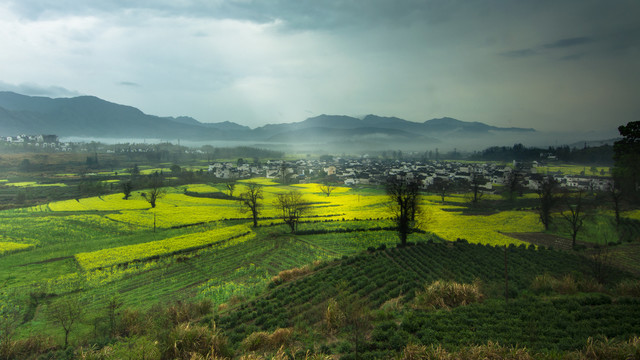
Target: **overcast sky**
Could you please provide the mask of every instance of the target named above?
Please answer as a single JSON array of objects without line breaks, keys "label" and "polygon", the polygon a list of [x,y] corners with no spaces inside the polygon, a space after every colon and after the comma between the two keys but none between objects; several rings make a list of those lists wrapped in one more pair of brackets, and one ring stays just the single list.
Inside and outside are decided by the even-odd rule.
[{"label": "overcast sky", "polygon": [[570,130],[607,131],[627,122],[640,120],[640,0],[603,1],[579,0],[438,0],[180,0],[135,1],[129,0],[4,0],[0,4],[0,88],[25,94],[58,97],[93,95],[109,101],[137,107],[146,113],[161,116],[191,116],[203,122],[233,121],[253,128],[268,123],[294,122],[324,113],[361,116],[369,113],[421,122],[432,118],[448,116],[467,121],[479,121],[498,126],[532,127],[541,130]]}]

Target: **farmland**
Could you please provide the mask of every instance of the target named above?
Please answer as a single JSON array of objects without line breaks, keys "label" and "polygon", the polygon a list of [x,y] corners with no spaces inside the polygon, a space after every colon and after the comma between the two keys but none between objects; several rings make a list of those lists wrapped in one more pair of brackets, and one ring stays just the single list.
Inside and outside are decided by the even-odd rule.
[{"label": "farmland", "polygon": [[[56,304],[76,300],[85,310],[84,320],[71,334],[73,344],[86,343],[107,331],[98,325],[114,297],[126,311],[152,314],[160,305],[205,302],[212,312],[202,321],[214,324],[227,336],[229,351],[246,352],[245,340],[255,333],[295,329],[295,347],[350,357],[352,350],[348,323],[330,334],[336,341],[317,340],[326,336],[325,312],[330,304],[361,304],[371,311],[364,346],[370,357],[393,356],[414,342],[426,345],[443,344],[451,349],[494,341],[507,345],[524,345],[536,351],[578,351],[593,334],[625,339],[639,332],[637,299],[618,301],[615,285],[633,274],[613,268],[607,271],[607,286],[595,289],[599,295],[559,294],[540,296],[532,292],[531,285],[537,275],[548,274],[557,278],[580,273],[587,285],[596,265],[588,256],[533,247],[512,234],[519,233],[540,233],[544,230],[536,212],[517,203],[502,211],[474,211],[465,194],[448,194],[444,203],[437,195],[422,196],[417,230],[409,235],[409,247],[396,247],[398,239],[383,190],[372,187],[364,189],[337,186],[328,197],[317,184],[286,185],[266,178],[237,181],[232,198],[222,183],[191,183],[164,187],[156,207],[151,207],[139,188],[126,201],[120,193],[66,199],[0,212],[0,283],[4,314],[19,313],[22,320],[16,328],[16,339],[27,338],[35,333],[50,337],[52,343],[61,343],[61,331],[47,314]],[[481,281],[487,302],[445,312],[416,312],[411,305],[423,285],[440,279],[466,283]],[[294,190],[301,193],[307,208],[294,234],[284,225],[275,202],[278,195]],[[257,228],[251,227],[250,215],[241,211],[237,196],[247,190],[248,180],[262,185],[263,199]],[[614,240],[611,214],[604,209],[580,238],[597,242]],[[596,311],[619,325],[602,330],[602,324],[584,320],[581,314]],[[625,225],[631,239],[638,235],[636,210],[625,215]],[[636,251],[626,252],[623,244],[613,250],[621,253],[625,268],[633,271]],[[273,280],[281,271],[298,268],[306,275],[291,281]],[[504,257],[509,259],[509,307],[504,303]],[[151,338],[158,334],[130,329],[119,332]],[[537,330],[510,338],[516,329],[526,326]],[[543,311],[549,316],[534,322],[531,314]],[[567,324],[581,321],[580,330],[569,331]],[[532,202],[531,194],[523,195],[522,205]],[[484,201],[502,201],[497,197],[487,196]],[[554,233],[567,237],[561,226]],[[35,186],[27,182],[7,186]],[[580,310],[563,311],[574,305]],[[488,316],[500,312],[501,317]]]}]

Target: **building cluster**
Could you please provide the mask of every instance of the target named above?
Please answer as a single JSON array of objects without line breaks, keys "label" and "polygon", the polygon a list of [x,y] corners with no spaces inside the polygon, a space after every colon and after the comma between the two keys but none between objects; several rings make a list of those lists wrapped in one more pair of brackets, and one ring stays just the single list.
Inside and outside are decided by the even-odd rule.
[{"label": "building cluster", "polygon": [[47,135],[43,134],[39,135],[30,135],[20,134],[22,135],[10,136],[6,136],[0,137],[0,141],[1,140],[8,143],[25,144],[30,144],[36,146],[43,147],[47,147],[54,148],[60,145],[57,135]]},{"label": "building cluster", "polygon": [[303,159],[295,161],[272,160],[262,163],[247,163],[217,162],[209,165],[209,172],[216,177],[225,179],[230,178],[242,178],[263,177],[281,180],[292,183],[322,182],[328,180],[349,186],[382,184],[390,177],[412,179],[419,182],[425,189],[439,181],[447,181],[459,184],[469,184],[475,182],[485,191],[494,191],[495,186],[506,185],[513,176],[517,176],[519,182],[523,187],[534,191],[538,189],[547,176],[553,177],[562,187],[606,191],[611,184],[611,178],[600,176],[570,175],[555,173],[542,174],[537,171],[537,163],[520,164],[473,163],[449,161],[409,161],[372,159],[371,158],[347,159],[338,158],[331,160]]}]

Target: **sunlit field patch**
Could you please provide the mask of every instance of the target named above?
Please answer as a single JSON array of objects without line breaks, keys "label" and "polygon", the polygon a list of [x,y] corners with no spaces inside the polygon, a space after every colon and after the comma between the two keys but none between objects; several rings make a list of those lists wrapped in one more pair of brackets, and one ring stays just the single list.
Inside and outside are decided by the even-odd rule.
[{"label": "sunlit field patch", "polygon": [[167,239],[132,245],[100,250],[92,252],[75,254],[75,257],[80,266],[86,270],[101,268],[134,261],[142,261],[156,257],[165,255],[169,255],[181,251],[190,250],[194,250],[201,247],[237,237],[244,236],[241,242],[247,240],[246,235],[252,234],[250,228],[244,225],[237,225],[237,226],[215,229],[203,232],[179,236]]},{"label": "sunlit field patch", "polygon": [[190,184],[184,187],[185,191],[193,192],[198,193],[208,193],[219,192],[221,191],[217,188],[210,185],[204,184]]},{"label": "sunlit field patch", "polygon": [[0,255],[2,255],[6,253],[10,253],[12,252],[26,250],[34,247],[34,245],[30,244],[19,243],[0,241]]},{"label": "sunlit field patch", "polygon": [[[325,196],[327,196],[322,192],[321,187],[325,185],[313,183],[307,184],[296,184],[292,186],[297,187],[304,189],[309,192],[316,193]],[[333,186],[331,189],[331,196],[351,191],[352,189],[348,187],[338,186]]]},{"label": "sunlit field patch", "polygon": [[13,183],[5,183],[4,185],[8,186],[19,187],[66,187],[67,185],[63,183],[39,184],[41,183],[33,182],[15,182]]},{"label": "sunlit field patch", "polygon": [[53,211],[113,211],[137,209],[146,209],[150,207],[149,203],[138,195],[124,201],[122,193],[118,193],[96,197],[69,200],[54,202],[49,204],[49,209]]},{"label": "sunlit field patch", "polygon": [[271,179],[265,178],[250,178],[252,179],[247,179],[239,180],[239,182],[250,182],[259,184],[265,186],[271,186],[280,185]]},{"label": "sunlit field patch", "polygon": [[432,206],[426,209],[424,228],[449,241],[454,241],[459,238],[468,240],[468,242],[495,245],[522,244],[525,243],[502,234],[504,232],[538,232],[543,230],[536,213],[525,211],[507,211],[491,215],[464,215],[454,207],[442,208]]}]

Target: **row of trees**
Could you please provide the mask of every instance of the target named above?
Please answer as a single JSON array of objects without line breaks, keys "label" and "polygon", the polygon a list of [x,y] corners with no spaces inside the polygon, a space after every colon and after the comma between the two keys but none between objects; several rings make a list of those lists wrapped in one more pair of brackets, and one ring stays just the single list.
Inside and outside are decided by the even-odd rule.
[{"label": "row of trees", "polygon": [[[634,122],[619,128],[623,138],[614,145],[615,153],[614,185],[610,189],[609,194],[614,207],[616,222],[620,222],[620,205],[625,194],[637,201],[640,188],[640,122]],[[560,217],[566,221],[572,238],[572,245],[575,246],[578,233],[583,227],[587,216],[585,192],[581,190],[571,193],[567,192],[561,193],[559,185],[552,177],[546,177],[538,190],[539,200],[538,213],[541,222],[548,231],[554,219],[553,213],[559,211]],[[385,189],[390,201],[389,209],[397,230],[401,244],[406,244],[407,237],[416,227],[416,219],[420,214],[420,185],[417,180],[403,177],[390,177],[385,184]],[[308,206],[299,191],[290,191],[286,193],[277,194],[274,204],[278,209],[283,221],[294,234],[300,219],[307,212]],[[244,213],[250,213],[254,227],[257,227],[264,197],[261,184],[249,182],[237,199]],[[156,173],[150,177],[147,183],[149,190],[140,194],[154,207],[158,198],[164,194],[162,187],[162,177]],[[505,192],[508,198],[513,199],[522,191],[521,185],[522,175],[517,169],[510,174],[505,185]],[[481,176],[473,176],[468,185],[471,190],[473,204],[477,203],[482,195],[482,187],[485,181]],[[455,187],[455,183],[437,178],[430,190],[439,193],[444,203],[446,194]],[[330,196],[335,187],[334,183],[327,181],[319,188],[326,196]],[[236,182],[231,179],[225,183],[229,198],[233,198]],[[132,188],[131,182],[123,182],[122,186],[126,199],[130,196]]]}]

